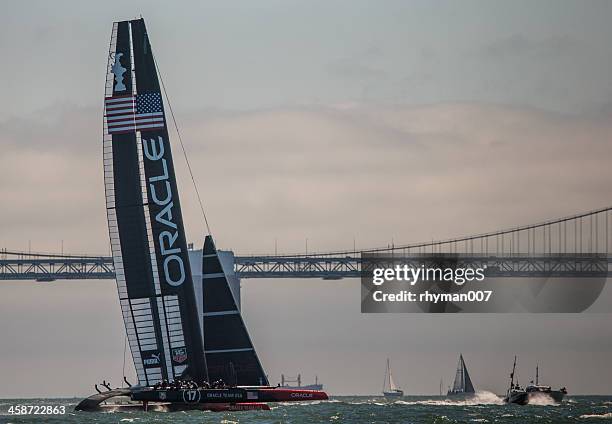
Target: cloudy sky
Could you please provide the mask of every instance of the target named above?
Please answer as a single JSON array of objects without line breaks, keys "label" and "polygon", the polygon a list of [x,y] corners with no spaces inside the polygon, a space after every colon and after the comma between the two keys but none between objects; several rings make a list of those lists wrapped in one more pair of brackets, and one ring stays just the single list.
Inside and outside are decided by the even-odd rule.
[{"label": "cloudy sky", "polygon": [[[0,247],[18,250],[58,251],[108,253],[101,162],[101,132],[103,89],[111,22],[143,14],[219,247],[245,254],[277,250],[289,252],[312,251],[379,246],[462,235],[545,220],[610,205],[612,138],[612,3],[601,1],[483,1],[432,1],[236,2],[5,2],[0,17],[0,75],[4,84],[0,109],[0,196]],[[436,393],[441,376],[449,384],[459,351],[463,352],[477,387],[502,393],[514,353],[518,354],[523,382],[539,360],[542,378],[554,385],[566,385],[572,393],[612,393],[612,330],[610,314],[494,316],[360,315],[358,281],[243,280],[243,311],[263,364],[272,378],[300,372],[308,382],[317,373],[331,393],[377,393],[381,388],[385,357],[391,356],[397,380],[408,393]],[[0,397],[88,394],[103,377],[119,384],[123,359],[123,329],[113,281],[48,283],[0,282],[0,377],[15,384],[0,386]],[[190,241],[201,245],[205,231],[184,161],[175,146],[183,209]]]}]

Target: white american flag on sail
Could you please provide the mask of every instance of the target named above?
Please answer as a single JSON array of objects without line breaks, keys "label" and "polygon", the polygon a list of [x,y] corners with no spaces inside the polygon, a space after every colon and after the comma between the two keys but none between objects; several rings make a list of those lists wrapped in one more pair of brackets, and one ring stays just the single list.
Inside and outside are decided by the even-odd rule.
[{"label": "white american flag on sail", "polygon": [[161,96],[162,95],[158,92],[125,96],[116,96],[105,99],[105,113],[108,131],[109,134],[125,133],[137,130],[143,131],[152,130],[159,128],[163,128],[165,124]]}]

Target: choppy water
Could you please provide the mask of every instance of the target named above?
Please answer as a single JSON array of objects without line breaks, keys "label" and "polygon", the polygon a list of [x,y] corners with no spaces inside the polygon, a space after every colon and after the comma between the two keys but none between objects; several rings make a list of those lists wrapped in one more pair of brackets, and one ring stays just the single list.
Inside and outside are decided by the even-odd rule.
[{"label": "choppy water", "polygon": [[[407,396],[400,400],[388,401],[379,397],[333,397],[330,401],[320,402],[271,404],[272,411],[261,411],[221,413],[194,411],[169,413],[153,412],[79,413],[72,411],[78,399],[34,399],[0,400],[0,423],[117,423],[122,424],[167,423],[220,423],[224,424],[243,423],[432,423],[591,423],[612,422],[612,396],[571,396],[560,405],[555,405],[543,400],[537,405],[520,406],[503,404],[502,400],[493,393],[479,393],[476,399],[468,401],[450,401],[435,397],[417,396]],[[7,415],[10,405],[41,405],[66,406],[66,415]]]}]

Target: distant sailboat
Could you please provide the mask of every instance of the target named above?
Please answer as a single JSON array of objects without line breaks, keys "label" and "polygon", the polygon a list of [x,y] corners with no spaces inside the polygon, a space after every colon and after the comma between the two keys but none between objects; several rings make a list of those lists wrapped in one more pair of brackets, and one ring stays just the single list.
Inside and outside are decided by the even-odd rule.
[{"label": "distant sailboat", "polygon": [[454,383],[452,388],[447,391],[447,396],[470,396],[475,394],[475,390],[466,367],[462,354],[460,354],[459,360],[456,372]]},{"label": "distant sailboat", "polygon": [[383,395],[386,397],[402,397],[404,394],[403,390],[402,390],[396,386],[392,376],[389,359],[387,359],[387,363],[385,375],[385,379],[383,385]]}]

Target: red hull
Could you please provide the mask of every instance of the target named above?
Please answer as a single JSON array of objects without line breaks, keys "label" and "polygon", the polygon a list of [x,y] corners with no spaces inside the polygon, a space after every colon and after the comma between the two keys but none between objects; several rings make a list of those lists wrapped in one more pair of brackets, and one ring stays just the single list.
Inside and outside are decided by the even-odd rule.
[{"label": "red hull", "polygon": [[[93,395],[83,400],[74,409],[78,411],[99,411],[107,408],[108,401],[115,397],[130,397],[132,402],[140,402],[143,409],[182,410],[240,411],[253,410],[269,410],[267,402],[291,402],[329,400],[327,395],[324,391],[267,387],[239,387],[220,389],[164,389],[148,387],[135,389],[118,389]],[[121,405],[112,405],[113,409],[123,409]],[[131,408],[138,406],[131,404],[125,406]]]},{"label": "red hull", "polygon": [[202,410],[209,410],[214,412],[235,411],[240,411],[263,410],[270,410],[270,407],[265,403],[245,403],[227,404],[213,403],[211,404],[202,404]]},{"label": "red hull", "polygon": [[322,391],[312,390],[301,390],[277,388],[272,388],[268,389],[259,389],[259,391],[261,398],[269,402],[305,401],[324,400],[328,400],[328,397],[326,393]]}]

